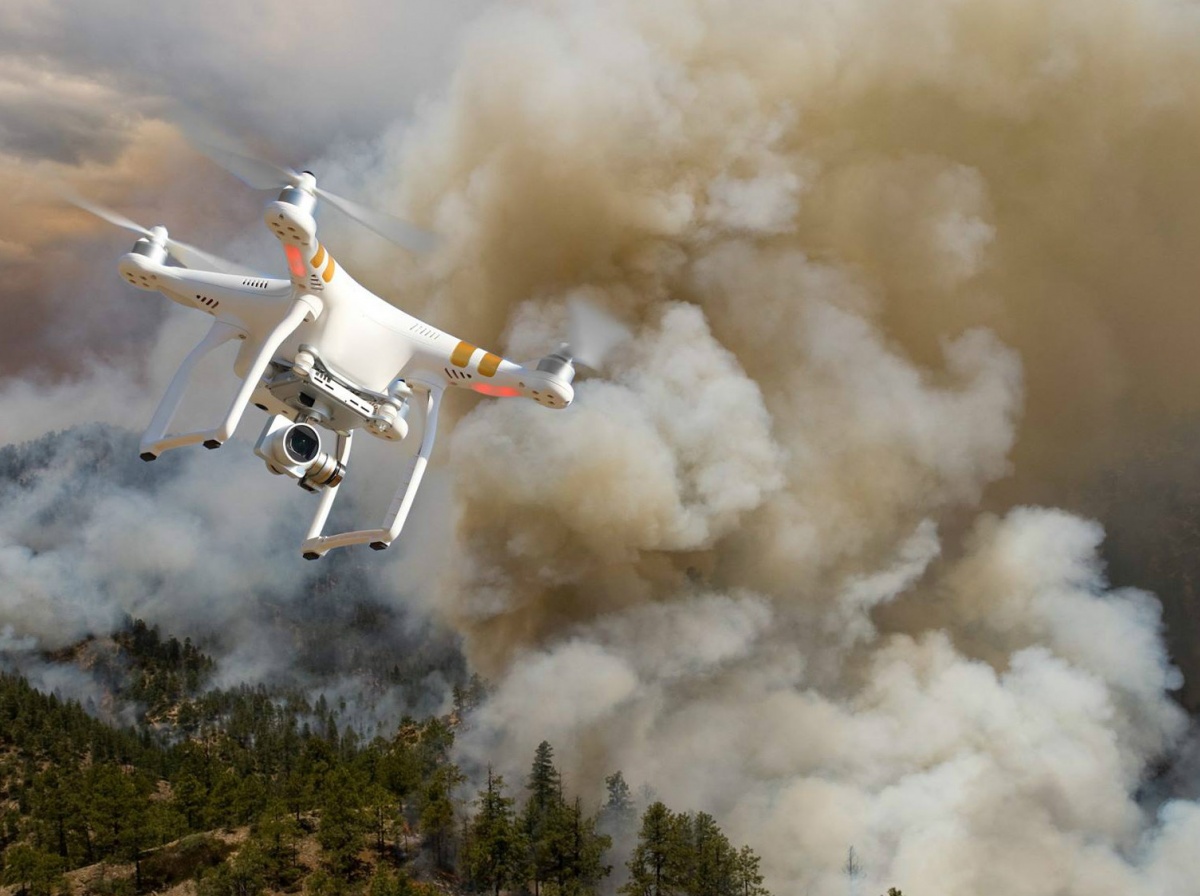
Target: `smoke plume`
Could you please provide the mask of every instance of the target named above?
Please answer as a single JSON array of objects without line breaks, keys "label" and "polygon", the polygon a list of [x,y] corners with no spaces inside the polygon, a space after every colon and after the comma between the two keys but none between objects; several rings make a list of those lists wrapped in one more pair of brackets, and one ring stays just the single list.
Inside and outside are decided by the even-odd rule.
[{"label": "smoke plume", "polygon": [[407,138],[407,207],[436,221],[471,265],[448,266],[429,307],[451,328],[498,339],[511,354],[534,357],[561,337],[561,306],[581,290],[637,327],[604,380],[580,383],[576,408],[561,416],[514,404],[479,405],[454,430],[452,452],[461,558],[447,570],[438,593],[474,661],[498,686],[463,747],[468,756],[504,756],[515,775],[543,736],[568,757],[568,778],[591,782],[618,767],[674,804],[713,812],[766,855],[770,883],[781,892],[841,893],[845,850],[854,844],[869,888],[898,884],[917,893],[1189,893],[1197,868],[1180,845],[1200,833],[1200,808],[1168,801],[1153,818],[1135,795],[1188,725],[1171,695],[1183,682],[1163,646],[1159,601],[1143,591],[1109,585],[1101,558],[1102,526],[1052,507],[1194,414],[1196,284],[1200,178],[1191,156],[1200,117],[1200,19],[1190,7],[1154,2],[973,3],[527,4],[495,10],[473,30],[445,100]]},{"label": "smoke plume", "polygon": [[[73,138],[52,152],[18,93],[0,145],[37,194],[45,170],[173,209],[204,233],[215,198],[182,202],[217,173],[158,157],[185,150],[160,116],[222,96],[224,124],[313,159],[331,181],[442,232],[444,247],[426,261],[407,262],[333,224],[341,261],[364,282],[448,331],[524,359],[552,350],[565,335],[568,302],[581,295],[617,314],[633,331],[563,414],[519,402],[453,401],[439,453],[446,475],[421,497],[401,557],[372,558],[366,577],[385,605],[448,623],[494,689],[459,741],[463,760],[489,760],[518,780],[539,740],[550,739],[572,787],[592,792],[616,768],[678,809],[711,811],[735,840],[755,845],[775,893],[841,894],[847,848],[861,857],[864,887],[928,894],[1180,894],[1197,892],[1200,813],[1191,784],[1149,801],[1153,775],[1185,744],[1198,667],[1173,665],[1156,596],[1110,580],[1103,558],[1105,525],[1119,532],[1155,513],[1113,498],[1112,479],[1158,469],[1164,445],[1196,429],[1200,264],[1200,11],[1169,0],[866,0],[758,2],[531,0],[442,14],[420,9],[362,32],[375,3],[337,24],[344,70],[302,67],[306,117],[291,114],[277,76],[294,70],[291,22],[273,46],[240,46],[255,28],[214,30],[198,11],[159,23],[151,41],[198,33],[196,49],[168,68],[141,46],[137,71],[117,60],[124,30],[65,31],[53,16],[95,17],[82,3],[15,4],[5,73],[57,58],[53,132]],[[163,613],[203,615],[214,588],[252,590],[305,626],[316,618],[297,594],[314,586],[284,555],[297,504],[237,446],[184,460],[155,487],[117,481],[89,496],[82,555],[53,550],[64,530],[50,508],[72,478],[52,476],[0,514],[5,644],[71,638],[65,618],[103,627],[135,592]],[[191,334],[185,323],[107,285],[124,326],[106,351],[49,306],[5,368],[0,407],[10,442],[42,436],[47,396],[79,417],[138,426]],[[92,239],[43,207],[20,232],[0,221],[0,253],[26,276],[55,242]],[[389,44],[425,24],[453,63],[414,87]],[[107,522],[154,521],[157,552],[111,538]],[[105,84],[109,128],[76,89],[91,77]],[[48,363],[49,331],[86,357]],[[1161,595],[1184,621],[1200,603],[1183,591]],[[8,308],[50,288],[36,278],[0,302]],[[231,240],[247,260],[270,244]],[[234,676],[252,652],[229,649]],[[1125,559],[1125,580],[1149,568]]]}]

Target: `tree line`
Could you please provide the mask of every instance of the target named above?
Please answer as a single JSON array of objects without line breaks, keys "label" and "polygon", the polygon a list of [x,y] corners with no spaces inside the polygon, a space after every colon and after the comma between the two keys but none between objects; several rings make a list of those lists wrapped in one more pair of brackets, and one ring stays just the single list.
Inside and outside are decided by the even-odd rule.
[{"label": "tree line", "polygon": [[[19,677],[0,673],[0,880],[31,896],[47,896],[64,890],[63,872],[98,863],[133,866],[131,876],[114,875],[92,889],[122,896],[164,888],[183,879],[198,878],[201,896],[254,896],[268,888],[325,894],[360,893],[375,896],[413,896],[428,887],[422,877],[479,893],[526,892],[536,896],[573,896],[598,892],[613,871],[612,835],[638,837],[621,892],[633,896],[767,896],[753,851],[732,846],[709,815],[674,814],[658,801],[647,808],[636,833],[637,813],[620,772],[608,779],[608,800],[594,813],[565,788],[549,743],[540,744],[519,794],[489,769],[475,800],[464,798],[466,775],[451,759],[457,721],[479,697],[478,682],[456,692],[456,710],[447,716],[403,720],[392,736],[364,740],[354,729],[337,725],[337,711],[322,697],[312,704],[299,694],[281,695],[261,687],[209,692],[170,706],[171,725],[120,728],[100,723],[73,702],[40,693]],[[212,832],[248,827],[249,837],[235,851]],[[300,852],[306,838],[319,844],[319,862],[306,865]],[[171,663],[185,655],[167,644],[162,649]]]}]

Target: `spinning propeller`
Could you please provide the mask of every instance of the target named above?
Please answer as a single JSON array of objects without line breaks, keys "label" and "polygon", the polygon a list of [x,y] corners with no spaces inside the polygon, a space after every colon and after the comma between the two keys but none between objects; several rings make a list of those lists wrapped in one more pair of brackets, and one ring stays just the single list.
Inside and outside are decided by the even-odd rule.
[{"label": "spinning propeller", "polygon": [[[254,189],[265,190],[299,185],[302,172],[251,155],[241,147],[218,146],[214,141],[198,136],[191,126],[184,130],[195,147],[218,165]],[[348,217],[360,223],[392,242],[415,252],[428,252],[436,246],[438,239],[435,235],[404,220],[345,198],[319,186],[313,186],[311,191]]]},{"label": "spinning propeller", "polygon": [[568,342],[559,348],[560,354],[565,352],[572,362],[599,372],[606,358],[615,347],[630,337],[630,331],[608,311],[591,301],[574,295],[567,302],[568,324]]},{"label": "spinning propeller", "polygon": [[164,247],[179,263],[188,268],[205,268],[224,273],[240,275],[246,273],[246,269],[220,257],[179,240],[169,237],[164,227],[151,229],[144,227],[112,210],[84,199],[66,190],[61,190],[63,198],[72,204],[115,226],[128,230]]},{"label": "spinning propeller", "polygon": [[588,300],[574,295],[568,301],[568,342],[561,343],[556,351],[542,358],[537,365],[538,370],[548,373],[569,383],[573,381],[577,365],[599,372],[606,357],[618,344],[630,336],[628,329],[607,311]]}]

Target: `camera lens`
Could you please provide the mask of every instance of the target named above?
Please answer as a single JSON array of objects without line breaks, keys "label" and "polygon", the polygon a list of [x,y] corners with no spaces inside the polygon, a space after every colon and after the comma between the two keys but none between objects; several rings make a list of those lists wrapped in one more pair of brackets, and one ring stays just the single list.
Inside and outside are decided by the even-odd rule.
[{"label": "camera lens", "polygon": [[286,439],[287,452],[298,462],[305,463],[312,461],[316,456],[320,447],[320,441],[319,436],[314,428],[307,424],[297,424],[289,429]]}]

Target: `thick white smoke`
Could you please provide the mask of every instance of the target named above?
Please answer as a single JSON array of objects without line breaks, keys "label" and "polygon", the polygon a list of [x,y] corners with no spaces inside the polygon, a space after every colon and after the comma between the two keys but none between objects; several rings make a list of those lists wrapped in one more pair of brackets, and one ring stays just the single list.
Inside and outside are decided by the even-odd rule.
[{"label": "thick white smoke", "polygon": [[[213,61],[248,51],[190,14],[162,26],[161,39],[196,30],[202,51],[153,80],[122,70],[107,101],[124,114],[229,95],[228,120],[325,155],[324,171],[442,231],[446,247],[416,272],[361,242],[338,254],[364,281],[468,340],[534,358],[565,336],[565,302],[582,293],[621,316],[635,332],[562,415],[513,401],[471,407],[442,445],[453,496],[436,480],[421,514],[452,504],[457,526],[449,547],[417,525],[408,558],[371,561],[395,600],[435,608],[463,633],[471,660],[497,687],[464,736],[462,751],[520,776],[540,739],[551,740],[573,786],[591,787],[616,768],[681,809],[704,809],[759,852],[776,893],[841,894],[848,846],[864,864],[863,893],[896,885],[913,894],[1195,894],[1200,807],[1177,799],[1148,814],[1137,794],[1185,731],[1154,596],[1107,584],[1098,524],[1046,506],[1197,411],[1200,256],[1200,17],[1193,5],[1157,0],[864,0],[759,2],[531,0],[493,5],[471,27],[447,92],[402,129],[391,83],[407,74],[376,26],[338,30],[343,46],[372,45],[345,72],[303,68],[313,120],[290,114],[273,84],[294,58],[291,46],[258,47],[248,74]],[[231,488],[247,497],[241,523],[215,536],[239,576],[275,588],[253,573],[262,516],[279,519],[291,505],[251,484],[251,467],[227,460],[219,487],[204,457],[184,463],[166,501],[100,489],[91,501],[82,555],[98,558],[107,520],[162,518],[173,566],[130,543],[108,564],[37,553],[40,509],[0,514],[9,581],[23,582],[0,617],[14,646],[62,631],[33,609],[40,594],[60,617],[118,611],[119,570],[133,567],[141,593],[158,577],[204,592],[208,553],[180,556],[187,531],[211,535]],[[108,68],[127,32],[101,29],[84,45],[19,3],[10,51],[24,64],[41,54],[72,60],[56,82],[56,115],[79,119],[78,73]],[[122,365],[52,393],[65,406],[112,421],[176,358],[170,322],[159,361]],[[27,374],[0,387],[16,441],[42,432],[44,386]],[[94,141],[44,155],[94,160],[116,152],[110,127]],[[26,272],[37,253],[3,229],[4,256]],[[312,137],[342,127],[367,148]],[[48,480],[25,499],[50,502],[61,487]],[[88,15],[77,3],[61,2],[55,15]],[[31,145],[0,133],[10,156]],[[435,16],[439,35],[458,24]]]},{"label": "thick white smoke", "polygon": [[[475,28],[445,104],[422,121],[404,157],[410,207],[438,222],[470,265],[449,266],[430,308],[446,324],[530,357],[555,345],[565,299],[581,289],[638,327],[604,381],[580,383],[577,406],[562,416],[517,404],[482,404],[456,427],[451,448],[462,551],[440,586],[445,609],[467,635],[470,656],[498,685],[463,747],[518,774],[543,736],[558,747],[571,779],[594,782],[618,767],[677,806],[711,811],[762,852],[777,892],[843,893],[845,851],[853,844],[864,865],[863,892],[892,885],[923,894],[1194,893],[1200,867],[1179,845],[1200,833],[1200,808],[1176,801],[1148,819],[1135,798],[1157,760],[1183,736],[1186,720],[1170,696],[1180,683],[1163,646],[1158,602],[1147,593],[1109,588],[1099,556],[1101,527],[1064,511],[1007,505],[996,484],[1016,472],[1006,493],[1044,497],[1120,448],[1114,421],[1178,419],[1195,410],[1174,379],[1196,365],[1155,338],[1192,317],[1182,287],[1196,270],[1181,234],[1200,238],[1200,216],[1179,192],[1200,184],[1178,140],[1200,121],[1200,21],[1189,8],[1158,2],[1054,3],[595,3],[583,1],[502,6]],[[979,513],[991,486],[999,512]]]}]

